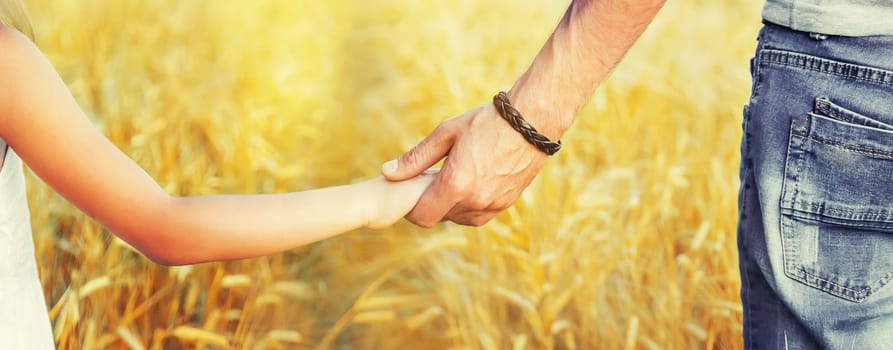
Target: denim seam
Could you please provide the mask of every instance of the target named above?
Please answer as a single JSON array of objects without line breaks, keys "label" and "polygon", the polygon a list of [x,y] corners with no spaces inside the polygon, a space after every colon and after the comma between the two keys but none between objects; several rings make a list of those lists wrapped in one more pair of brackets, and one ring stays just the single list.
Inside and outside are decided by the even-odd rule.
[{"label": "denim seam", "polygon": [[789,271],[796,271],[800,270],[795,262],[799,260],[799,254],[791,245],[785,242],[789,239],[793,239],[793,237],[787,238],[792,230],[790,223],[782,218],[780,221],[782,233],[782,245],[784,254],[782,256],[785,274],[790,276],[792,278],[799,280],[798,276],[794,275],[794,273]]},{"label": "denim seam", "polygon": [[[740,181],[741,188],[739,202],[737,242],[739,247],[739,268],[741,272],[742,280],[742,292],[743,332],[742,336],[745,345],[750,345],[754,344],[752,335],[753,331],[753,305],[750,301],[751,286],[749,276],[751,272],[747,269],[748,264],[740,261],[749,258],[746,253],[747,247],[747,241],[744,236],[745,234],[744,224],[746,219],[748,205],[747,201],[750,196],[751,192],[755,190],[748,184],[753,168],[750,153],[750,138],[749,134],[750,114],[750,105],[749,103],[744,106],[742,116],[742,139]],[[754,87],[751,92],[756,92],[756,73],[754,73]]]},{"label": "denim seam", "polygon": [[753,321],[753,317],[754,313],[752,309],[754,305],[749,301],[751,300],[750,293],[750,279],[749,277],[750,271],[745,269],[742,274],[743,282],[743,286],[747,286],[743,295],[746,300],[743,300],[743,305],[747,306],[748,310],[746,312],[751,315],[743,315],[745,319],[744,330],[744,338],[748,340],[744,344],[754,344],[753,335],[752,337],[753,329],[752,331],[753,325],[751,324]]},{"label": "denim seam", "polygon": [[839,142],[839,141],[830,140],[814,134],[805,134],[797,133],[797,136],[805,137],[811,140],[834,147],[839,148],[868,156],[878,157],[885,159],[893,160],[893,152],[889,152],[865,147],[855,146]]},{"label": "denim seam", "polygon": [[[794,145],[794,135],[799,135],[798,129],[792,127],[789,137],[789,155],[792,148],[799,150],[797,151],[796,158],[796,166],[793,180],[794,182],[794,192],[791,199],[791,203],[796,202],[799,194],[799,185],[801,181],[801,177],[803,166],[805,152],[807,152],[805,139],[800,140],[798,147]],[[811,130],[812,121],[811,118],[807,118],[805,127],[804,125],[802,129],[807,131]]]},{"label": "denim seam", "polygon": [[873,119],[852,111],[850,111],[831,102],[826,98],[820,98],[816,100],[816,109],[817,115],[825,114],[826,116],[836,120],[882,130],[886,132],[893,131],[893,126]]},{"label": "denim seam", "polygon": [[[884,275],[864,287],[857,289],[839,284],[817,274],[811,273],[801,266],[796,266],[794,270],[803,276],[797,276],[794,278],[808,285],[844,298],[845,299],[857,302],[861,302],[874,293],[878,289],[885,286],[893,276],[893,272]],[[822,282],[828,286],[806,280],[808,278]]]},{"label": "denim seam", "polygon": [[[856,302],[862,302],[873,293],[877,285],[883,286],[889,278],[889,274],[863,288],[856,289],[838,284],[820,276],[809,272],[800,265],[796,271],[803,275],[799,280],[808,285],[823,291],[831,293],[842,298]],[[809,279],[813,279],[822,283],[811,282]]]},{"label": "denim seam", "polygon": [[754,102],[759,95],[759,88],[761,84],[761,61],[760,59],[761,53],[766,45],[767,39],[764,37],[770,34],[764,29],[760,31],[760,32],[757,38],[757,48],[751,63],[752,72],[752,84],[751,88],[750,105]]},{"label": "denim seam", "polygon": [[[824,223],[860,228],[868,228],[882,230],[893,228],[893,222],[888,219],[890,216],[886,211],[864,212],[857,212],[853,211],[845,212],[844,209],[837,209],[831,208],[826,211],[826,207],[820,204],[798,201],[787,207],[782,207],[782,212],[787,215],[801,219],[808,220],[812,220]],[[837,217],[825,215],[827,211],[835,211],[840,214],[853,214],[846,217]],[[852,225],[853,220],[859,222],[859,225]]]},{"label": "denim seam", "polygon": [[[760,53],[761,60],[765,59],[767,63],[804,69],[843,77],[858,80],[885,85],[893,86],[893,71],[888,71],[880,69],[826,59],[804,54],[774,49],[767,49]],[[791,62],[791,59],[796,59],[803,60],[803,63],[795,62]],[[842,70],[849,73],[842,73],[838,70]],[[816,68],[817,64],[824,68]],[[872,78],[866,76],[878,77]]]},{"label": "denim seam", "polygon": [[[799,187],[798,189],[800,169],[802,156],[796,155],[792,151],[797,149],[794,145],[795,140],[796,126],[792,123],[789,133],[788,148],[787,146],[786,155],[782,189],[782,194],[780,202],[781,207],[785,207],[785,202],[796,203],[799,192]],[[793,270],[797,268],[795,261],[799,261],[799,253],[790,244],[786,244],[786,237],[791,230],[785,230],[785,226],[789,226],[784,220],[780,220],[781,238],[781,242],[783,254],[782,257],[785,274],[789,274],[789,269]],[[789,177],[793,184],[790,198],[786,198],[787,188],[790,184]],[[793,167],[787,165],[792,163]],[[796,279],[793,275],[791,277]],[[793,174],[789,173],[790,170]]]}]

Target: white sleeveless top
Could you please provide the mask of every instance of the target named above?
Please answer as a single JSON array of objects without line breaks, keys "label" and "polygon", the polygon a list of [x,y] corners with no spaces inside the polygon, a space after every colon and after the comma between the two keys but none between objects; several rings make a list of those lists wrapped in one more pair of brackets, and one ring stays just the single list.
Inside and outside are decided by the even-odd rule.
[{"label": "white sleeveless top", "polygon": [[55,348],[43,293],[39,278],[34,255],[34,247],[22,168],[22,162],[12,149],[8,147],[0,173],[0,349],[33,349],[42,350]]}]

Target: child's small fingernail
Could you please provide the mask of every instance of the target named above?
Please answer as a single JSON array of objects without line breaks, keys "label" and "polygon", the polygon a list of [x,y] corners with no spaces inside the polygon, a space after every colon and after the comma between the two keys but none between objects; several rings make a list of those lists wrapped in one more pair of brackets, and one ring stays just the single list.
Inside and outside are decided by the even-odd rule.
[{"label": "child's small fingernail", "polygon": [[382,166],[382,171],[389,174],[392,174],[396,172],[398,167],[398,161],[399,160],[395,159],[384,163]]}]

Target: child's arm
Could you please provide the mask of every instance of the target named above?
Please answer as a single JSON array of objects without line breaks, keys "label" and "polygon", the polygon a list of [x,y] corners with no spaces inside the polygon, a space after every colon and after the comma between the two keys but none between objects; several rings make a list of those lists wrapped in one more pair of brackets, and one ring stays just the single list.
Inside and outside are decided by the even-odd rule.
[{"label": "child's arm", "polygon": [[38,176],[75,205],[157,263],[175,265],[264,255],[320,240],[338,233],[365,226],[380,227],[395,222],[409,211],[434,177],[428,174],[406,182],[393,183],[378,179],[347,186],[327,188],[304,192],[273,195],[245,195],[172,198],[159,187],[155,181],[92,126],[50,63],[28,39],[14,30],[0,26],[0,134]]},{"label": "child's arm", "polygon": [[[321,240],[346,231],[361,227],[381,228],[392,224],[411,210],[417,200],[434,178],[430,173],[405,182],[392,182],[379,178],[351,185],[332,187],[294,193],[266,195],[228,195],[174,198],[168,198],[168,211],[156,219],[162,224],[148,224],[150,230],[137,230],[134,238],[149,241],[145,246],[134,245],[153,260],[165,264],[181,264],[264,255]],[[150,255],[151,246],[161,250],[164,258]],[[172,245],[177,245],[176,252],[166,252]],[[116,234],[126,240],[125,233],[113,230]],[[162,237],[171,241],[153,244]],[[103,214],[95,216],[103,223]],[[123,214],[111,213],[107,216]]]}]

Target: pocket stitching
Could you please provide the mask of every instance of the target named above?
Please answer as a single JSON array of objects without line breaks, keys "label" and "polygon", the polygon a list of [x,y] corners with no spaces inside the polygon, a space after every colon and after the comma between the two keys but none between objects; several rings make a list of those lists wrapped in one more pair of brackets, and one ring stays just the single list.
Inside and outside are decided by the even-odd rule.
[{"label": "pocket stitching", "polygon": [[[797,149],[793,145],[795,135],[797,131],[796,126],[792,124],[790,130],[788,146],[786,152],[786,156],[782,188],[781,207],[785,208],[785,202],[790,201],[791,205],[797,202],[800,169],[802,157],[797,156],[797,159],[791,159],[796,155],[792,153]],[[800,281],[809,285],[802,277],[794,275],[793,271],[805,274],[807,272],[796,265],[795,261],[799,261],[799,252],[786,243],[786,237],[791,230],[784,227],[790,227],[790,223],[782,217],[780,221],[782,238],[781,240],[783,253],[782,256],[785,274],[795,280]],[[788,178],[793,177],[793,186],[789,200],[787,197]],[[787,166],[792,161],[796,164],[793,169]],[[789,170],[795,173],[789,175]],[[819,286],[814,287],[821,288]]]},{"label": "pocket stitching", "polygon": [[806,113],[807,121],[805,130],[792,130],[791,134],[810,139],[814,141],[835,147],[841,148],[845,150],[859,153],[868,156],[873,156],[877,158],[893,160],[893,152],[867,147],[855,146],[828,139],[811,132],[811,126],[813,118],[823,118],[830,122],[845,125],[854,128],[866,128],[877,132],[890,133],[893,137],[893,132],[889,130],[841,121],[832,117],[828,117],[813,113]]},{"label": "pocket stitching", "polygon": [[[860,303],[864,301],[878,289],[887,285],[893,276],[893,272],[889,272],[874,281],[866,281],[866,286],[858,288],[848,287],[832,281],[818,274],[807,271],[806,266],[800,262],[800,254],[792,245],[790,241],[795,239],[793,224],[793,218],[799,216],[783,212],[786,207],[794,211],[797,204],[805,204],[815,206],[798,199],[804,153],[810,150],[806,141],[812,139],[820,144],[825,142],[814,139],[814,135],[810,132],[813,118],[812,113],[807,113],[804,125],[791,125],[788,146],[786,152],[785,169],[782,188],[780,220],[782,251],[782,257],[785,275],[794,280],[816,289],[853,302]],[[789,199],[787,197],[789,180],[793,182]],[[861,213],[855,212],[851,214],[877,214],[875,213]],[[824,209],[834,211],[837,209],[824,207]],[[824,143],[834,148],[838,145]],[[857,150],[847,149],[847,151],[857,152]],[[814,220],[816,219],[801,218],[805,220]]]},{"label": "pocket stitching", "polygon": [[[786,268],[785,272],[789,277],[807,285],[850,301],[861,303],[877,289],[887,284],[893,274],[889,273],[885,275],[876,281],[869,283],[868,286],[858,289],[844,286],[823,277],[819,275],[808,272],[804,267],[795,265],[790,268],[795,271],[793,273]],[[823,282],[821,283],[813,282],[813,280]]]},{"label": "pocket stitching", "polygon": [[[866,127],[861,125],[844,122],[829,117],[825,117],[814,113],[806,113],[804,125],[792,125],[790,133],[787,153],[789,158],[793,147],[801,152],[797,155],[796,171],[795,175],[791,180],[795,182],[792,195],[788,201],[783,201],[781,207],[796,211],[799,210],[818,215],[815,210],[819,209],[831,212],[864,216],[872,216],[872,218],[859,218],[858,220],[870,220],[884,228],[889,224],[893,224],[893,213],[885,210],[876,210],[860,211],[832,208],[814,203],[797,199],[799,192],[800,175],[802,171],[803,154],[812,148],[805,145],[811,140],[832,147],[878,159],[893,160],[893,152],[857,146],[846,144],[815,135],[812,131],[813,118],[820,117],[836,122],[845,124],[855,127]],[[862,227],[878,227],[875,225],[858,225]],[[796,209],[811,207],[814,211],[809,211],[805,209]],[[794,144],[795,139],[799,140],[799,145]],[[874,119],[862,116],[870,121]],[[847,218],[834,218],[844,220],[849,219]],[[785,179],[789,178],[786,171]],[[882,129],[878,131],[888,132]],[[857,220],[855,217],[850,220]]]},{"label": "pocket stitching", "polygon": [[[887,223],[886,217],[889,216],[888,212],[882,210],[880,211],[860,211],[832,208],[826,206],[821,204],[810,202],[793,200],[791,208],[784,208],[794,211],[803,211],[793,207],[795,206],[804,207],[809,207],[816,211],[823,212],[829,212],[843,214],[870,215],[875,216],[879,216],[880,223]],[[818,215],[822,215],[823,214],[812,211],[806,211],[806,213]],[[835,218],[834,219],[845,220],[848,218]],[[854,227],[863,227],[860,225],[854,225]],[[853,219],[856,220],[869,220],[867,219]]]},{"label": "pocket stitching", "polygon": [[790,214],[782,214],[781,227],[782,225],[782,248],[785,253],[782,257],[785,266],[784,271],[786,276],[806,285],[850,301],[861,303],[876,290],[888,284],[890,280],[893,276],[893,272],[885,274],[880,278],[875,281],[871,281],[865,287],[859,288],[848,287],[832,281],[818,274],[809,272],[804,266],[796,264],[793,260],[799,260],[799,252],[794,249],[787,241],[784,236],[793,236],[792,220]]},{"label": "pocket stitching", "polygon": [[[798,202],[800,175],[802,167],[802,154],[805,149],[804,145],[805,141],[800,131],[798,131],[796,125],[792,125],[790,130],[788,146],[786,153],[786,162],[783,186],[782,191],[782,200],[781,207],[784,208],[787,201],[791,207]],[[792,191],[789,200],[784,194],[786,193],[787,181],[788,177],[792,177],[793,185]],[[794,147],[793,141],[795,140],[794,135],[801,136],[799,147]],[[788,164],[795,156],[795,165],[792,169],[787,166]],[[809,125],[812,121],[807,118],[805,130],[809,130]],[[793,154],[791,150],[800,149],[799,154]],[[788,174],[788,168],[795,172],[792,176]]]},{"label": "pocket stitching", "polygon": [[849,151],[862,154],[868,156],[873,156],[878,158],[885,159],[893,160],[893,152],[890,152],[872,149],[853,146],[826,139],[819,136],[813,135],[798,135],[801,136],[806,137],[814,141],[825,144],[829,146],[840,148]]},{"label": "pocket stitching", "polygon": [[[844,107],[839,106],[832,102],[826,97],[816,99],[816,111],[812,114],[821,115],[818,112],[824,113],[826,117],[845,123],[872,128],[874,128],[889,132],[893,131],[893,126],[886,123],[850,110]],[[871,125],[856,122],[857,119],[873,125]]]},{"label": "pocket stitching", "polygon": [[[811,220],[823,223],[863,228],[869,228],[881,230],[893,228],[893,221],[889,220],[890,215],[885,212],[845,212],[840,209],[835,209],[842,214],[852,214],[851,217],[838,217],[822,214],[802,208],[806,206],[815,207],[817,206],[801,201],[792,204],[796,205],[800,203],[800,208],[788,207],[782,207],[781,212],[789,216],[799,218],[805,220]],[[853,221],[859,222],[859,225],[852,224]]]}]

